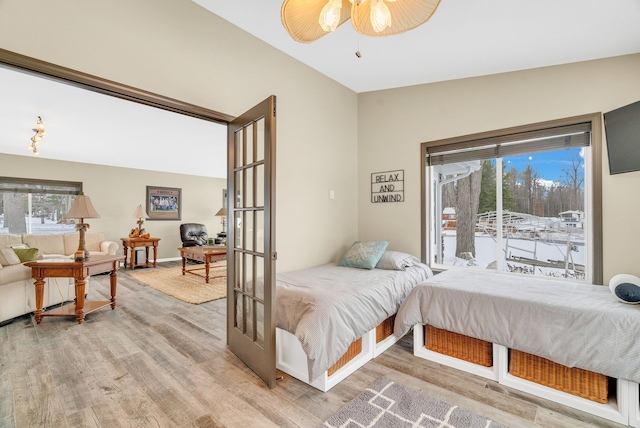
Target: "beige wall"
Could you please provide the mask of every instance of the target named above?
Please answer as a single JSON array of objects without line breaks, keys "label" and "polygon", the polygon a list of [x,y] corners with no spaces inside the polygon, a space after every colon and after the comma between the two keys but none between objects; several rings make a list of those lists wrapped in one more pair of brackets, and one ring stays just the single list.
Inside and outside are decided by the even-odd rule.
[{"label": "beige wall", "polygon": [[[12,51],[236,116],[273,94],[277,96],[277,227],[278,272],[324,263],[337,258],[357,237],[357,95],[351,91],[212,14],[189,0],[117,0],[102,2],[3,0],[0,4],[0,48]],[[122,195],[132,192],[125,186],[119,189]],[[329,200],[328,192],[335,189],[335,200]]]},{"label": "beige wall", "polygon": [[178,249],[181,245],[179,225],[184,222],[204,223],[211,237],[222,230],[220,219],[214,216],[217,211],[222,205],[222,191],[226,186],[226,180],[221,179],[126,168],[110,167],[90,164],[49,160],[35,157],[0,154],[2,176],[28,178],[51,179],[82,182],[84,193],[89,196],[95,208],[101,217],[96,219],[86,219],[91,231],[104,232],[108,240],[117,241],[121,248],[118,253],[122,255],[122,244],[119,238],[126,237],[131,229],[137,226],[137,220],[132,217],[135,209],[140,203],[145,207],[146,185],[182,188],[182,221],[146,220],[143,226],[153,237],[161,238],[158,249],[158,259],[180,258]]},{"label": "beige wall", "polygon": [[[360,94],[358,98],[359,172],[359,239],[388,239],[392,248],[420,255],[420,143],[440,139],[596,112],[606,112],[640,99],[640,54],[601,60],[389,90]],[[637,246],[640,239],[640,223],[637,219],[640,206],[637,195],[640,187],[640,172],[609,176],[606,142],[603,135],[603,179],[604,283],[617,273],[629,273],[640,275]],[[374,204],[370,202],[370,177],[372,172],[405,169],[405,203]]]}]

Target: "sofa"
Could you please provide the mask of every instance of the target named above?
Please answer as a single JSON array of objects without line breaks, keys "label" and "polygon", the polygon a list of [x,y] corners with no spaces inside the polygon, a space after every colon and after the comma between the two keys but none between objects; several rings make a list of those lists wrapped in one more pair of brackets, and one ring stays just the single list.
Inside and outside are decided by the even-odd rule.
[{"label": "sofa", "polygon": [[[31,276],[31,268],[24,266],[21,262],[11,255],[12,247],[24,244],[30,248],[38,248],[38,259],[51,259],[72,260],[79,245],[79,232],[60,234],[32,234],[18,235],[12,234],[0,235],[0,324],[19,316],[33,312],[35,308],[35,296],[34,281]],[[75,299],[75,286],[73,278],[46,278],[45,283],[45,291],[43,308]],[[90,254],[115,255],[119,247],[118,243],[106,240],[103,232],[85,232],[85,245]]]}]

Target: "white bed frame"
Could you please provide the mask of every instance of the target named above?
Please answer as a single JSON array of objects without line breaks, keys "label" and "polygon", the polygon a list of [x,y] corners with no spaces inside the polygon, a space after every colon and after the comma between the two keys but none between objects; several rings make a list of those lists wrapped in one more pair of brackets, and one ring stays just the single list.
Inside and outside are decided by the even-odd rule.
[{"label": "white bed frame", "polygon": [[629,382],[629,420],[628,424],[633,427],[640,428],[640,384],[631,382]]},{"label": "white bed frame", "polygon": [[424,325],[417,324],[413,327],[414,349],[414,355],[432,361],[489,379],[494,380],[505,386],[515,389],[546,399],[619,423],[640,428],[640,389],[639,384],[620,379],[616,379],[617,387],[615,396],[611,397],[608,403],[602,404],[567,393],[526,380],[512,375],[508,372],[508,348],[494,343],[493,348],[493,367],[486,367],[465,361],[429,350],[425,348]]},{"label": "white bed frame", "polygon": [[376,344],[376,328],[369,331],[362,336],[362,351],[330,376],[327,371],[310,383],[308,373],[307,357],[298,338],[293,334],[276,327],[276,368],[324,392],[329,390],[372,359],[376,357],[393,345],[397,340],[393,334]]}]

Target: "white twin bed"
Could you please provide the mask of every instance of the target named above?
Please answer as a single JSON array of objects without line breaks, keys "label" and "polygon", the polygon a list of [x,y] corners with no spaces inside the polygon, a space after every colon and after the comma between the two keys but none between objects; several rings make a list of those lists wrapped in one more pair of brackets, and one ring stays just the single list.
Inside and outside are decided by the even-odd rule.
[{"label": "white twin bed", "polygon": [[404,253],[388,252],[378,265],[385,268],[365,269],[339,266],[335,263],[276,275],[276,340],[277,346],[276,367],[292,376],[325,392],[368,361],[381,353],[396,341],[392,334],[393,318],[404,299],[415,286],[433,275],[428,266],[419,263],[417,259]]}]

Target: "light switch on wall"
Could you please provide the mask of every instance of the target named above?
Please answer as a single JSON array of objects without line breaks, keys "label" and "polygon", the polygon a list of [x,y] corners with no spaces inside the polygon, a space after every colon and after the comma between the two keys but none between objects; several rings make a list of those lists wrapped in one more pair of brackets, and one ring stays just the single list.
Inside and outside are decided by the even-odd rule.
[{"label": "light switch on wall", "polygon": [[335,194],[334,190],[329,190],[329,198],[330,200],[334,200],[335,198]]}]

